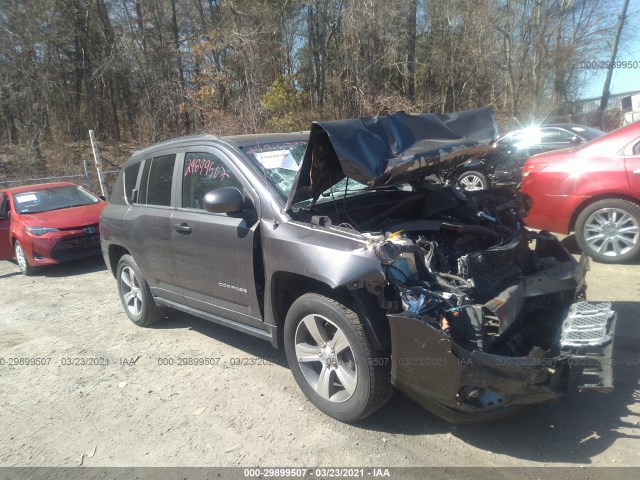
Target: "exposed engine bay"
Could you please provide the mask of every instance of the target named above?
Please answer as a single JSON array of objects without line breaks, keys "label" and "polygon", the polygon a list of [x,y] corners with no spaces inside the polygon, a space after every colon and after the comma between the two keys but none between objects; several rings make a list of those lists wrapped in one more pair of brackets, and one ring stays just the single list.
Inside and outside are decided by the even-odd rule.
[{"label": "exposed engine bay", "polygon": [[466,351],[477,350],[503,356],[527,356],[535,346],[547,351],[559,346],[562,322],[573,302],[584,296],[585,284],[576,285],[574,278],[544,278],[538,274],[543,271],[547,277],[559,264],[576,262],[551,234],[528,231],[522,221],[531,205],[526,195],[507,189],[471,192],[428,182],[418,188],[377,191],[318,204],[308,210],[301,208],[296,215],[300,220],[334,228],[356,230],[363,234],[382,264],[388,282],[384,289],[368,288],[378,296],[381,307],[390,312],[403,312],[418,317],[448,335]]}]

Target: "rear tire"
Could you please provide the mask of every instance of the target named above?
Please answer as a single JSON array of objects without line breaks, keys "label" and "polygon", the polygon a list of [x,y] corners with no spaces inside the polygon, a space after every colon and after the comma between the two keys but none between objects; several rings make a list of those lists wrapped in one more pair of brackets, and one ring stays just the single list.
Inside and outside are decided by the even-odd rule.
[{"label": "rear tire", "polygon": [[21,271],[25,276],[30,276],[35,274],[36,268],[30,265],[26,254],[20,242],[16,240],[14,247],[15,256],[19,267]]},{"label": "rear tire", "polygon": [[284,333],[284,346],[289,366],[298,385],[307,398],[322,412],[342,422],[355,422],[366,417],[383,406],[391,398],[393,391],[390,380],[390,359],[388,355],[374,350],[367,340],[362,323],[355,312],[338,302],[318,294],[311,293],[300,296],[293,304],[286,315]]},{"label": "rear tire", "polygon": [[585,254],[602,263],[623,263],[632,261],[640,258],[640,206],[627,200],[619,199],[604,199],[590,204],[581,212],[576,221],[575,232],[576,240],[580,248]]},{"label": "rear tire", "polygon": [[489,183],[485,175],[479,172],[475,171],[468,171],[463,173],[458,177],[458,181],[461,187],[466,191],[470,191],[485,190],[489,187]]},{"label": "rear tire", "polygon": [[117,269],[117,279],[119,294],[122,304],[127,315],[132,322],[137,325],[142,327],[146,327],[151,325],[163,318],[166,314],[167,309],[156,304],[150,291],[150,289],[134,259],[129,255],[123,255],[119,262]]}]

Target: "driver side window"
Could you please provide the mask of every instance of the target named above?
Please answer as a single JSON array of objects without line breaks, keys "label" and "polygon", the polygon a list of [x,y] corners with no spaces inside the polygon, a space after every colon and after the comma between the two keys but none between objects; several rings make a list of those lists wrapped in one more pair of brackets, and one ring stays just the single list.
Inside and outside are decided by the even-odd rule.
[{"label": "driver side window", "polygon": [[202,201],[205,194],[212,190],[223,187],[235,187],[242,193],[243,189],[240,182],[226,163],[218,157],[210,153],[186,153],[182,175],[182,207],[196,209],[204,210]]}]

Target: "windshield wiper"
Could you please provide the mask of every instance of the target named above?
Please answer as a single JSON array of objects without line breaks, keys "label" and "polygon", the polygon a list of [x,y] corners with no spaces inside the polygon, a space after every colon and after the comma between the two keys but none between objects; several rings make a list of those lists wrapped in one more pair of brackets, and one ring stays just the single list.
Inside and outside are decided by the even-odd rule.
[{"label": "windshield wiper", "polygon": [[52,211],[55,210],[59,210],[64,209],[77,207],[82,206],[91,205],[86,203],[82,203],[80,204],[74,204],[61,207],[53,209]]}]

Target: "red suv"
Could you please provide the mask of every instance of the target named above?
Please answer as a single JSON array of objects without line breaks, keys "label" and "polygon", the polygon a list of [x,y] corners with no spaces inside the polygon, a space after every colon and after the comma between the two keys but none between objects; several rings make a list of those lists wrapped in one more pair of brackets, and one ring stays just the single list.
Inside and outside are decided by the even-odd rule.
[{"label": "red suv", "polygon": [[0,260],[7,260],[15,257],[22,272],[26,275],[33,275],[35,267],[101,254],[99,230],[99,216],[107,203],[75,184],[62,182],[19,187],[0,191]]},{"label": "red suv", "polygon": [[530,158],[525,164],[521,191],[530,195],[534,199],[533,207],[526,220],[527,226],[566,234],[575,231],[576,240],[582,251],[596,260],[605,263],[620,263],[640,259],[640,122],[635,122],[580,146],[536,155]]}]

